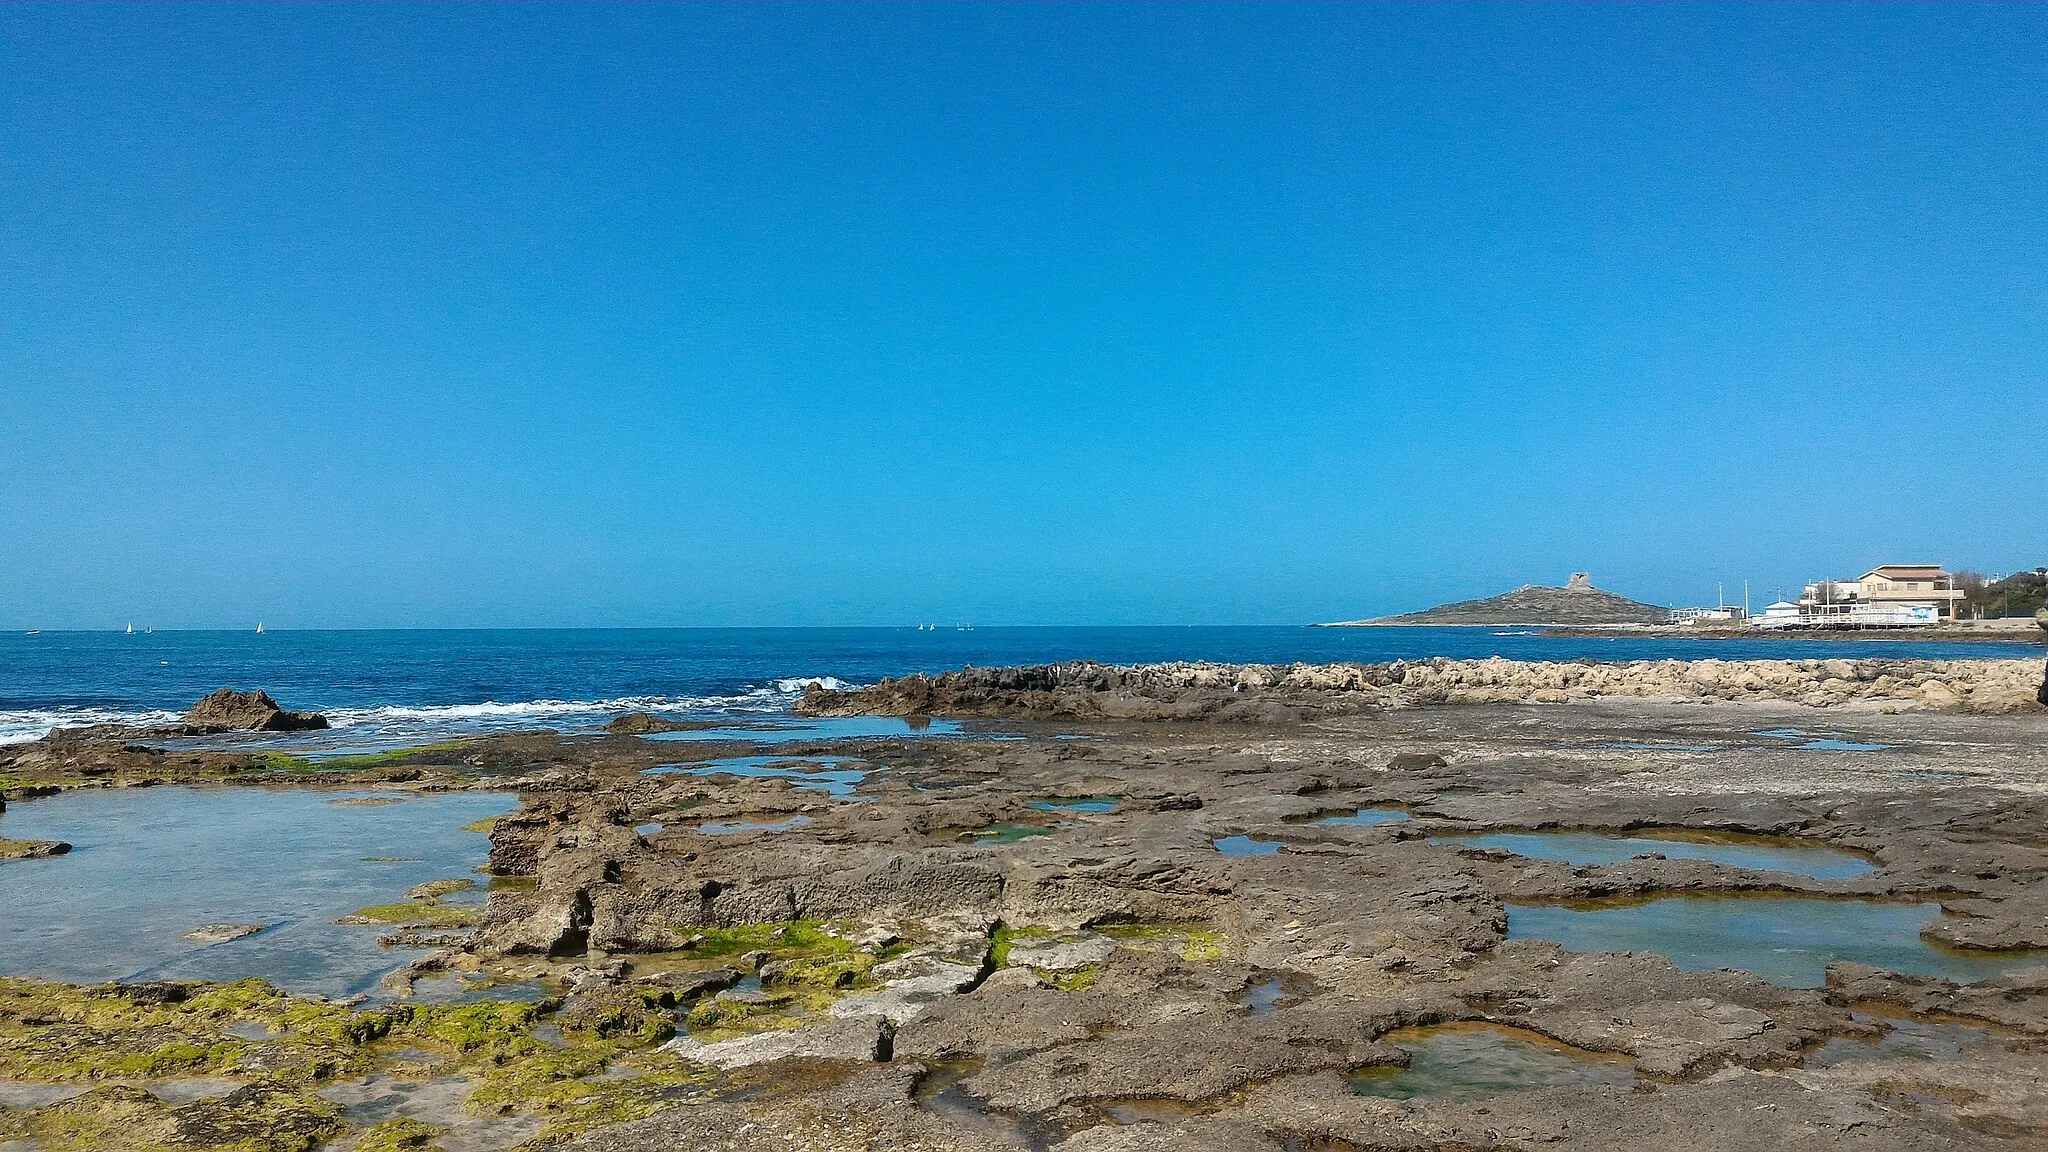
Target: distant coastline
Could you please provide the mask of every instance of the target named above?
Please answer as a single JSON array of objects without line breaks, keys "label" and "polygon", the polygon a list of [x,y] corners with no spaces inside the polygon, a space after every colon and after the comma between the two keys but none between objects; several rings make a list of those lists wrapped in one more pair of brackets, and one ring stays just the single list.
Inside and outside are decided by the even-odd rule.
[{"label": "distant coastline", "polygon": [[1589,639],[1640,638],[1740,641],[1927,642],[1984,642],[2043,646],[2048,640],[2033,622],[2014,619],[2009,627],[1995,627],[1993,621],[1973,622],[1964,626],[1846,630],[1798,630],[1710,629],[1681,625],[1569,625],[1537,621],[1452,625],[1381,620],[1317,623],[1311,627],[1409,629],[1452,627],[1527,630],[1541,637]]},{"label": "distant coastline", "polygon": [[2014,618],[2007,620],[1986,620],[1919,628],[1855,629],[1793,629],[1701,628],[1685,625],[1624,625],[1602,626],[1532,624],[1512,626],[1538,629],[1541,636],[1564,638],[1593,638],[1633,636],[1711,640],[1878,641],[1927,641],[2015,643],[2040,646],[2048,642],[2042,630],[2030,619]]}]

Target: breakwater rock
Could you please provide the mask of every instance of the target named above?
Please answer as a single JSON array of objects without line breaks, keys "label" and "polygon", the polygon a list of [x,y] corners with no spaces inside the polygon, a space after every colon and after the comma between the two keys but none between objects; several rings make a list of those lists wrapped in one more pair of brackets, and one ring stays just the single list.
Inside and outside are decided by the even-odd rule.
[{"label": "breakwater rock", "polygon": [[204,697],[189,710],[184,719],[185,730],[191,734],[206,734],[229,731],[286,731],[327,729],[328,720],[319,713],[284,710],[264,691],[243,692],[222,688]]},{"label": "breakwater rock", "polygon": [[795,707],[799,714],[818,716],[899,715],[1282,722],[1389,707],[1428,704],[1557,703],[1611,696],[1690,700],[1774,700],[1814,707],[1868,706],[1998,714],[2038,709],[2037,669],[2031,660],[1823,660],[1539,662],[1435,659],[1381,664],[1241,665],[1183,662],[1125,667],[1086,662],[995,669],[969,668],[934,676],[916,675],[842,692],[813,685]]}]

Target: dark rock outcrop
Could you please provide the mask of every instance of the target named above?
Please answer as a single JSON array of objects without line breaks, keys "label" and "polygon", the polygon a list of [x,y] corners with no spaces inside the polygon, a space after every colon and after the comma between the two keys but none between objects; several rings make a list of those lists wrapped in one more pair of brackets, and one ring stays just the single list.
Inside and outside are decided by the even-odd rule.
[{"label": "dark rock outcrop", "polygon": [[62,841],[0,839],[0,860],[29,859],[45,858],[66,854],[71,850],[72,845]]},{"label": "dark rock outcrop", "polygon": [[711,723],[700,721],[676,721],[644,712],[631,712],[613,718],[606,726],[606,732],[617,735],[639,735],[715,727]]},{"label": "dark rock outcrop", "polygon": [[212,693],[197,702],[184,718],[185,729],[195,735],[232,731],[291,731],[327,729],[328,720],[319,713],[284,710],[264,691],[243,692],[224,688]]}]

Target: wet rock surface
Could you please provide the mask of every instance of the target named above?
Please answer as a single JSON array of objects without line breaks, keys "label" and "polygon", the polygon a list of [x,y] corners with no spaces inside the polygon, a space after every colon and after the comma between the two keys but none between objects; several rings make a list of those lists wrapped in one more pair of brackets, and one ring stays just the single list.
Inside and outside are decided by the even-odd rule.
[{"label": "wet rock surface", "polygon": [[[404,763],[420,788],[517,788],[524,805],[491,826],[493,883],[474,925],[413,974],[460,973],[489,990],[532,981],[548,993],[479,1030],[421,1006],[344,1012],[381,1021],[319,1076],[285,1009],[264,1009],[273,1033],[229,1033],[233,1056],[180,1064],[176,1076],[292,1086],[287,1120],[351,1139],[398,1119],[453,1130],[453,1116],[347,1113],[393,1094],[369,1075],[425,1084],[466,1076],[461,1116],[533,1119],[538,1137],[592,1152],[667,1149],[1347,1149],[1602,1148],[2030,1149],[2048,1139],[2048,950],[1974,983],[1837,961],[1818,987],[1788,987],[1740,970],[1680,968],[1648,937],[1627,951],[1582,954],[1510,932],[1510,909],[1686,897],[1717,901],[1862,900],[1938,908],[1910,947],[1974,954],[2048,944],[2048,715],[1991,706],[2017,672],[1858,667],[1776,668],[1752,690],[1732,663],[1640,682],[1726,686],[1700,692],[1587,695],[1535,704],[1557,666],[1519,666],[1482,685],[1478,669],[1433,662],[1384,683],[1320,681],[1326,670],[1220,669],[1214,681],[1022,668],[807,699],[810,710],[907,707],[987,718],[1001,730],[927,739],[653,741],[627,731],[497,736]],[[1654,851],[1584,865],[1473,846],[1455,838],[1546,830],[1701,837],[1701,842],[1832,849],[1872,865],[1819,876]],[[1478,1027],[1528,1036],[1602,1073],[1436,1092],[1413,1035]],[[70,1084],[47,1061],[144,1044],[93,1036],[83,1008],[32,1006],[0,1021],[0,1080]],[[866,771],[843,796],[787,778],[686,771],[768,753]],[[2,1138],[97,1108],[162,1117],[179,1108],[225,1109],[237,1097],[147,1104],[94,1091],[37,1104]],[[121,746],[86,752],[67,762],[105,766],[97,777],[26,752],[42,779],[118,784],[163,770]],[[1408,1099],[1363,1093],[1359,1079],[1407,1068]],[[1930,1028],[1964,1037],[1942,1048],[1889,1042]],[[1269,854],[1225,855],[1214,844],[1237,836],[1276,846]],[[1363,809],[1404,813],[1388,822],[1312,822]],[[1955,706],[1925,703],[1934,683],[1962,687]]]}]

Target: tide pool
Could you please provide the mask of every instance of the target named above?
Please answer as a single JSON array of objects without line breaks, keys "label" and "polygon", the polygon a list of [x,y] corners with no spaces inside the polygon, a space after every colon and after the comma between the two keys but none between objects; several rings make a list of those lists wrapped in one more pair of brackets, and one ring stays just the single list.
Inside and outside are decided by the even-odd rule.
[{"label": "tide pool", "polygon": [[[77,790],[9,806],[0,816],[0,837],[67,841],[75,847],[65,857],[0,863],[0,972],[82,983],[112,980],[262,978],[292,990],[338,996],[373,991],[379,978],[420,953],[379,947],[380,927],[334,925],[333,921],[361,907],[402,901],[410,887],[437,879],[471,879],[488,854],[488,838],[464,826],[515,810],[516,798],[498,793],[418,794],[277,788],[167,787]],[[186,936],[201,925],[265,926],[254,935],[207,945]]]},{"label": "tide pool", "polygon": [[1548,939],[1573,952],[1647,952],[1665,956],[1682,970],[1739,969],[1785,987],[1818,987],[1824,983],[1827,963],[1853,961],[1904,973],[1936,976],[1969,983],[2023,968],[2048,965],[2048,952],[1970,953],[1943,948],[1923,940],[1918,932],[1941,914],[1939,904],[1786,897],[1687,897],[1580,907],[1508,904],[1509,939]]}]

